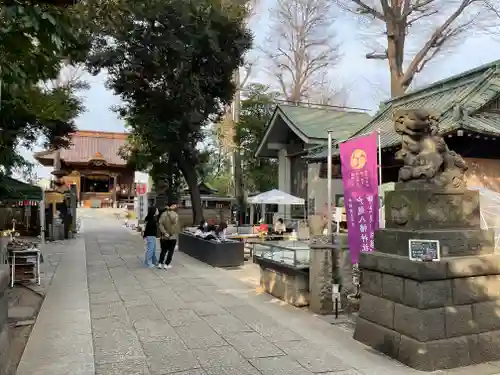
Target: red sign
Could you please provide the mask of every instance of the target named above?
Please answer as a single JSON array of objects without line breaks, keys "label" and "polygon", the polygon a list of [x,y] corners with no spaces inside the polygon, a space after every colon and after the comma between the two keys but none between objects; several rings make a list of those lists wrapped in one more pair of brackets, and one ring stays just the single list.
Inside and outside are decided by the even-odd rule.
[{"label": "red sign", "polygon": [[138,195],[142,195],[146,194],[147,188],[146,184],[142,183],[137,183],[136,186],[136,194]]}]

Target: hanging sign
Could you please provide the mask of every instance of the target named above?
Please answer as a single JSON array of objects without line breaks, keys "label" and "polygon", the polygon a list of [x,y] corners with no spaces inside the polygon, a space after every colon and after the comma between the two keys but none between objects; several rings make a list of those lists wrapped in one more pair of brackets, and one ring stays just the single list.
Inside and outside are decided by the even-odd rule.
[{"label": "hanging sign", "polygon": [[142,183],[137,183],[136,186],[136,193],[138,196],[146,194],[147,189],[146,184]]},{"label": "hanging sign", "polygon": [[375,132],[370,135],[357,138],[341,143],[339,147],[341,160],[342,178],[344,189],[344,198],[348,228],[348,241],[352,264],[358,264],[360,252],[369,252],[374,251],[374,235],[379,226],[379,215],[377,156],[377,135]]}]

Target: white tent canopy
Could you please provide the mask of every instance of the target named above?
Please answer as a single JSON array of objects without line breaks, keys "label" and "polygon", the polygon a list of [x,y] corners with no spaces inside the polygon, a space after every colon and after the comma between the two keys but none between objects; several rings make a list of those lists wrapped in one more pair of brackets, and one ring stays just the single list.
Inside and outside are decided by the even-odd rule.
[{"label": "white tent canopy", "polygon": [[262,193],[252,197],[248,197],[248,203],[253,204],[273,204],[296,205],[305,205],[305,200],[302,198],[296,197],[284,192],[280,191],[276,189],[274,189],[267,192]]}]

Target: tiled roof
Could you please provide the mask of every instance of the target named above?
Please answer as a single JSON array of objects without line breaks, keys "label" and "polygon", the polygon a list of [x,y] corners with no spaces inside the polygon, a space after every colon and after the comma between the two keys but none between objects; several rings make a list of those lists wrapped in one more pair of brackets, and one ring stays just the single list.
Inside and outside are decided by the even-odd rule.
[{"label": "tiled roof", "polygon": [[302,132],[307,138],[327,140],[327,132],[331,130],[333,139],[344,140],[351,134],[367,123],[370,119],[370,115],[364,112],[350,111],[326,107],[317,107],[299,106],[280,104],[278,107],[282,115]]},{"label": "tiled roof", "polygon": [[[108,164],[122,166],[124,166],[128,163],[118,155],[120,148],[125,145],[127,137],[127,133],[120,133],[96,131],[78,131],[72,135],[72,145],[67,149],[61,149],[61,159],[68,163],[87,163],[93,159],[104,159]],[[34,157],[41,162],[45,162],[53,160],[54,154],[53,150],[35,153]]]},{"label": "tiled roof", "polygon": [[[440,115],[440,129],[444,133],[461,128],[487,134],[500,135],[500,116],[478,113],[480,109],[500,95],[500,60],[499,60],[435,83],[419,90],[412,91],[405,95],[383,103],[382,108],[365,127],[353,133],[349,138],[364,135],[379,130],[382,148],[400,145],[401,137],[394,132],[394,126],[392,116],[395,110],[402,109],[416,109],[421,108],[433,111]],[[311,159],[322,159],[327,158],[327,146],[322,146],[312,150],[306,158]],[[334,155],[338,153],[338,149],[335,145]]]},{"label": "tiled roof", "polygon": [[[381,144],[383,148],[398,145],[401,137],[394,132],[392,115],[395,110],[402,109],[422,108],[434,111],[441,117],[440,128],[443,133],[462,126],[461,119],[455,112],[457,104],[460,108],[461,112],[465,114],[464,119],[469,115],[473,114],[500,94],[500,60],[435,83],[427,87],[414,91],[385,103],[383,109],[377,113],[365,127],[352,135],[352,137],[373,132],[377,130],[381,130]],[[472,129],[481,132],[485,129],[480,126]]]}]

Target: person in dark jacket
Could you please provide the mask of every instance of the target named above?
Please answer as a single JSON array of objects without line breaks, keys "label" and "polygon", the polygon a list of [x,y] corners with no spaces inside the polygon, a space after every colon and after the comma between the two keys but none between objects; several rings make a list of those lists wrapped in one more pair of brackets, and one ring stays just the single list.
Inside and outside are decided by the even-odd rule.
[{"label": "person in dark jacket", "polygon": [[146,245],[145,258],[145,265],[150,268],[154,267],[157,263],[156,252],[156,241],[158,228],[157,225],[156,211],[157,211],[155,207],[148,207],[148,213],[145,219],[145,227],[143,233],[143,237],[145,240]]}]

